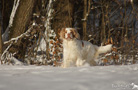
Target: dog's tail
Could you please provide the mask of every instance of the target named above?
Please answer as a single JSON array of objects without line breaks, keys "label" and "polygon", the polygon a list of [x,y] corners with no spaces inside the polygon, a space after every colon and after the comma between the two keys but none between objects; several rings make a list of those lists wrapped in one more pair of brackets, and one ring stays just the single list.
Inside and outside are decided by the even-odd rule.
[{"label": "dog's tail", "polygon": [[109,52],[107,51],[111,51],[112,47],[112,44],[108,44],[110,45],[102,46],[98,47],[98,50],[97,51],[99,54]]},{"label": "dog's tail", "polygon": [[98,57],[100,55],[98,54],[105,53],[111,51],[112,47],[112,44],[109,44],[109,45],[97,47],[96,50],[95,57]]}]

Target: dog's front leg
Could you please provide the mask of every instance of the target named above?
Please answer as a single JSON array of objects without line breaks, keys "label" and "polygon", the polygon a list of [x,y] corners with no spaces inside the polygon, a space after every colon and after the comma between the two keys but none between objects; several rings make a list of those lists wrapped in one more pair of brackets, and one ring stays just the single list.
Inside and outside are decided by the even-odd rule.
[{"label": "dog's front leg", "polygon": [[85,64],[86,60],[78,59],[77,58],[76,65],[78,67],[83,66]]},{"label": "dog's front leg", "polygon": [[71,65],[71,64],[70,60],[65,59],[63,62],[62,67],[65,68],[72,66]]}]

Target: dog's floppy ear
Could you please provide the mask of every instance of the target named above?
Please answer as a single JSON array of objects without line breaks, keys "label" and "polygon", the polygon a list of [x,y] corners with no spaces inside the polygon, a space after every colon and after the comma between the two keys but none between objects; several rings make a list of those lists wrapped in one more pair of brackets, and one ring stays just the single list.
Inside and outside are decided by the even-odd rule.
[{"label": "dog's floppy ear", "polygon": [[65,37],[65,28],[62,28],[59,33],[60,39],[64,39]]},{"label": "dog's floppy ear", "polygon": [[78,29],[73,28],[73,30],[72,28],[73,34],[75,38],[80,39],[80,36],[77,30]]}]

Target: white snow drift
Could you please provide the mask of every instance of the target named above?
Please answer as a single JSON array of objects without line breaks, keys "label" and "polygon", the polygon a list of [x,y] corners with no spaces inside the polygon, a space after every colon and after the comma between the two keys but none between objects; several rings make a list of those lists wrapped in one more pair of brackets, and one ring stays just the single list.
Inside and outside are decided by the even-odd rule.
[{"label": "white snow drift", "polygon": [[77,68],[77,67],[66,68],[66,69],[58,67],[44,66],[2,66],[1,64],[0,69],[0,90],[133,90],[138,90],[137,86],[138,84],[138,65],[122,66],[104,66],[86,67],[81,67]]}]

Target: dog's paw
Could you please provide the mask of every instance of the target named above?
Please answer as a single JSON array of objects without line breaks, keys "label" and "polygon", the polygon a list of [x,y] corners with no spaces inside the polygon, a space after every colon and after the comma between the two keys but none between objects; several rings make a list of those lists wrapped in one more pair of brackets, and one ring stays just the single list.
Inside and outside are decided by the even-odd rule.
[{"label": "dog's paw", "polygon": [[76,66],[79,67],[84,65],[86,61],[87,60],[80,60],[80,59],[76,61]]}]

